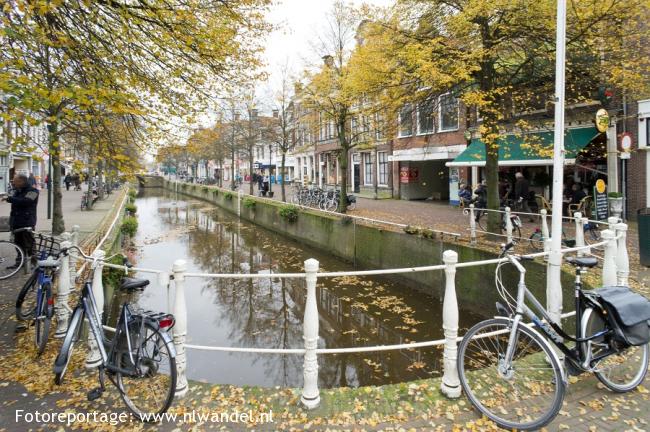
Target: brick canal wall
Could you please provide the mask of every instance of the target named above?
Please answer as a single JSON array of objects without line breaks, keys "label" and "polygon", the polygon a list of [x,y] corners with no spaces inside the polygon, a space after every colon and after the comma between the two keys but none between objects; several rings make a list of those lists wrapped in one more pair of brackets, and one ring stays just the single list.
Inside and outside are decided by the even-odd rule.
[{"label": "brick canal wall", "polygon": [[[496,258],[496,254],[471,247],[466,243],[427,238],[398,231],[384,229],[375,225],[367,224],[346,216],[300,208],[297,219],[292,222],[280,216],[280,209],[288,204],[278,201],[243,195],[241,207],[241,218],[309,246],[329,253],[360,268],[375,269],[404,268],[442,264],[442,253],[446,250],[454,250],[459,254],[459,262],[477,261]],[[464,306],[479,311],[493,313],[495,302],[500,300],[494,285],[494,264],[458,270],[456,276],[457,293]],[[178,193],[204,200],[233,213],[237,214],[238,202],[237,193],[212,186],[183,183],[178,183]],[[399,281],[420,291],[442,298],[445,281],[443,271],[399,274]],[[546,285],[545,265],[535,262],[526,263],[528,270],[526,283],[539,299],[546,299]],[[511,281],[514,293],[517,277],[514,270],[508,266],[504,271],[505,281]],[[573,275],[563,274],[563,286],[568,290],[572,289]],[[572,310],[572,296],[564,295],[565,310]],[[164,187],[169,190],[175,190],[175,183],[165,180]]]}]

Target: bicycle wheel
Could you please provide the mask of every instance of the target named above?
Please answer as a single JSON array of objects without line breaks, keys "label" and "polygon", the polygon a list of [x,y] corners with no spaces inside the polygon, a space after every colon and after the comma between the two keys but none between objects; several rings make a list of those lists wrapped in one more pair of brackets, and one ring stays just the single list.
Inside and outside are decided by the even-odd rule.
[{"label": "bicycle wheel", "polygon": [[540,231],[536,231],[529,237],[529,241],[531,246],[534,250],[541,251],[544,249],[544,238],[541,232]]},{"label": "bicycle wheel", "polygon": [[45,283],[41,288],[41,294],[37,304],[35,319],[35,342],[39,356],[44,350],[48,339],[51,321],[53,314],[53,301],[50,283]]},{"label": "bicycle wheel", "polygon": [[475,408],[503,428],[513,430],[536,430],[551,422],[560,410],[565,392],[565,384],[559,362],[551,347],[538,333],[522,324],[518,327],[512,361],[506,370],[505,356],[509,341],[512,320],[504,318],[496,318],[478,323],[467,332],[458,348],[458,373],[463,390]]},{"label": "bicycle wheel", "polygon": [[[589,245],[601,242],[602,240],[601,234],[599,229],[595,225],[590,223],[585,227],[584,232],[584,239],[586,244]],[[604,246],[598,246],[593,249],[600,250],[604,250]]]},{"label": "bicycle wheel", "polygon": [[70,319],[67,331],[62,344],[60,351],[55,360],[54,366],[55,382],[57,385],[61,385],[62,383],[70,361],[75,343],[80,339],[83,321],[83,310],[78,307],[75,310]]},{"label": "bicycle wheel", "polygon": [[[143,421],[148,421],[148,415],[166,412],[172,402],[176,386],[177,372],[175,359],[173,355],[172,340],[167,335],[163,335],[157,327],[149,322],[145,323],[142,336],[139,338],[140,321],[136,319],[131,324],[131,339],[134,345],[132,352],[137,364],[132,364],[127,350],[119,350],[115,352],[114,362],[121,372],[116,373],[116,382],[121,390],[123,400],[129,409]],[[123,344],[118,342],[118,346],[126,346],[126,340]],[[140,347],[139,358],[136,348]]]},{"label": "bicycle wheel", "polygon": [[7,241],[0,241],[0,280],[4,280],[16,274],[22,266],[24,262],[24,255],[21,249],[14,243]]},{"label": "bicycle wheel", "polygon": [[[648,357],[649,345],[632,346],[618,353],[609,356],[598,362],[595,373],[596,377],[606,386],[614,392],[627,392],[632,390],[643,382],[648,368]],[[603,321],[602,317],[592,308],[587,308],[584,313],[582,319],[582,334],[586,336],[592,335],[609,328],[609,324]],[[592,357],[610,349],[610,336],[603,336],[587,342],[583,349],[590,350]]]},{"label": "bicycle wheel", "polygon": [[16,302],[16,316],[18,320],[28,320],[33,319],[36,307],[36,295],[35,290],[37,286],[38,270],[35,270],[27,281],[26,281],[18,295]]},{"label": "bicycle wheel", "polygon": [[478,210],[480,211],[477,221],[477,224],[481,231],[486,232],[487,230],[487,212]]}]

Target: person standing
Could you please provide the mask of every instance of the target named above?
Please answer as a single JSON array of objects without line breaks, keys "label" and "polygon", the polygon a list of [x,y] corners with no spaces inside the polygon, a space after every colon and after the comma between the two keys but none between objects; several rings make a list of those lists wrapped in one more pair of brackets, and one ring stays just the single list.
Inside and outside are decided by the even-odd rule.
[{"label": "person standing", "polygon": [[[529,194],[529,185],[528,181],[520,171],[515,174],[516,179],[514,188],[515,194],[514,198],[518,209],[524,212],[528,213],[532,213],[530,208],[528,204]],[[529,216],[529,221],[533,222],[534,220],[532,216]]]},{"label": "person standing", "polygon": [[67,191],[69,191],[71,183],[72,183],[72,179],[69,173],[64,177],[64,181],[65,185]]},{"label": "person standing", "polygon": [[28,180],[29,185],[34,188],[36,188],[37,184],[37,181],[33,173],[30,173]]},{"label": "person standing", "polygon": [[[9,221],[10,229],[12,232],[22,228],[35,228],[37,220],[37,207],[39,194],[38,190],[29,184],[29,180],[27,176],[23,174],[18,174],[14,176],[13,182],[15,190],[12,196],[5,198],[7,202],[11,204]],[[34,237],[33,232],[29,230],[19,231],[14,233],[14,241],[22,250],[26,257],[33,255]],[[12,267],[15,268],[19,266],[21,262],[18,262]]]}]

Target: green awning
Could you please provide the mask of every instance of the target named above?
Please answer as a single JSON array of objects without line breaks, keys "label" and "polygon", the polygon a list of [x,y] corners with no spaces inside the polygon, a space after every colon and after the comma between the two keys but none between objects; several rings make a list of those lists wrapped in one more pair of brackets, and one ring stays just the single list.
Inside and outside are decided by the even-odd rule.
[{"label": "green awning", "polygon": [[[518,135],[506,135],[497,139],[499,147],[498,156],[500,166],[553,165],[553,143],[554,131]],[[584,127],[565,130],[565,164],[574,164],[579,153],[596,137],[600,134],[595,127]],[[473,139],[470,144],[454,161],[446,163],[446,166],[454,167],[463,166],[485,166],[485,144],[479,139]]]}]

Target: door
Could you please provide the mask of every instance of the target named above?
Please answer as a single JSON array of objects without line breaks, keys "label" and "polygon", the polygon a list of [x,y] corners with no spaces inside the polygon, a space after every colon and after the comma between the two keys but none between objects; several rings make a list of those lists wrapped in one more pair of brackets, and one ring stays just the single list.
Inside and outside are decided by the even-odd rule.
[{"label": "door", "polygon": [[355,193],[359,193],[360,191],[360,164],[354,164],[353,167],[353,192]]}]

